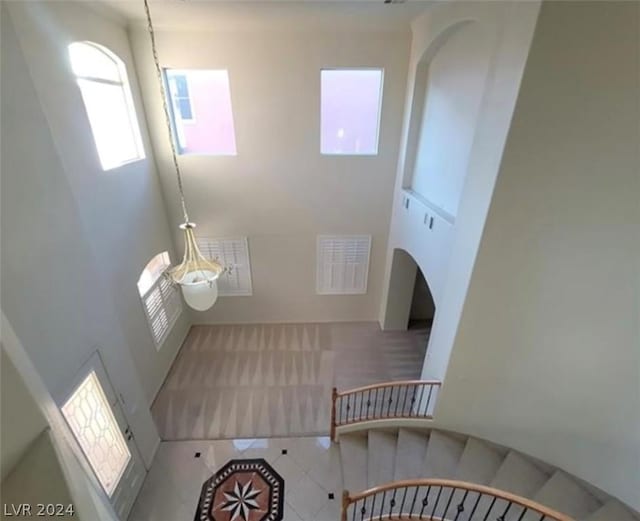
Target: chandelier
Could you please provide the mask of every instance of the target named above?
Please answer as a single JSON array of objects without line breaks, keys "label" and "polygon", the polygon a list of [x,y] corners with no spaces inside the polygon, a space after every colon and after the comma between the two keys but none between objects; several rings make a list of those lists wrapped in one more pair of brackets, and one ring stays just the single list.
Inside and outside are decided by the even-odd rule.
[{"label": "chandelier", "polygon": [[194,232],[197,225],[189,220],[185,199],[182,178],[177,158],[176,148],[172,134],[172,128],[168,105],[168,98],[164,84],[156,47],[155,36],[149,8],[148,0],[144,0],[144,4],[153,55],[171,149],[171,153],[176,175],[184,221],[180,228],[184,234],[184,257],[180,264],[169,269],[166,273],[172,283],[179,285],[186,303],[192,308],[199,311],[204,311],[213,306],[218,296],[217,280],[222,274],[231,270],[223,267],[217,259],[211,260],[204,257],[198,247]]}]

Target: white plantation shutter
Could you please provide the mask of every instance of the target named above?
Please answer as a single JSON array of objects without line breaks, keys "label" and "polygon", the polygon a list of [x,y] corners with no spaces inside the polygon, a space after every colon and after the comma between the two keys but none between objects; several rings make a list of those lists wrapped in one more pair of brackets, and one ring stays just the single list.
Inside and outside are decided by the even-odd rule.
[{"label": "white plantation shutter", "polygon": [[231,267],[231,272],[222,274],[218,280],[218,290],[220,296],[252,296],[252,285],[250,261],[248,246],[248,241],[246,237],[240,238],[226,238],[222,239],[204,238],[197,239],[198,245],[203,255],[210,259],[217,259],[224,267]]},{"label": "white plantation shutter", "polygon": [[317,293],[326,295],[337,294],[341,295],[354,294],[365,294],[367,290],[367,285],[371,244],[371,235],[350,235],[338,236],[320,235],[317,241]]},{"label": "white plantation shutter", "polygon": [[179,289],[171,284],[165,276],[160,276],[149,290],[141,297],[153,338],[158,349],[162,344],[175,324],[182,310],[182,304],[179,293]]}]

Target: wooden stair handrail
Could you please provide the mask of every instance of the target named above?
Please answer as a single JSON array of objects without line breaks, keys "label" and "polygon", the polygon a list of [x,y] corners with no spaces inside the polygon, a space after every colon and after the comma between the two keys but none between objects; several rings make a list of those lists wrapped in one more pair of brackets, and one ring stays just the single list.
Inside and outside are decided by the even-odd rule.
[{"label": "wooden stair handrail", "polygon": [[[444,487],[478,493],[511,502],[557,521],[576,521],[572,518],[534,501],[511,493],[506,491],[483,485],[457,480],[424,478],[420,479],[396,481],[368,489],[354,495],[345,490],[343,494],[342,509],[342,519],[346,519],[346,510],[352,504],[365,498],[391,490],[418,487]],[[396,515],[388,516],[389,519],[403,519],[402,513]]]},{"label": "wooden stair handrail", "polygon": [[[364,419],[360,417],[348,419],[345,422],[341,414],[340,418],[337,417],[337,406],[338,400],[347,400],[347,408],[348,410],[350,397],[354,396],[355,401],[358,397],[353,395],[375,392],[376,399],[378,395],[378,391],[383,390],[383,398],[387,388],[392,388],[390,397],[394,388],[401,389],[421,386],[422,390],[429,388],[426,409],[428,409],[431,398],[432,391],[441,388],[442,382],[438,380],[401,380],[396,381],[383,382],[351,389],[339,392],[335,387],[332,389],[331,404],[331,417],[330,434],[331,440],[336,441],[336,430],[338,426],[352,425],[356,423],[373,420],[401,418],[409,418],[432,419],[432,416],[427,414],[409,414],[403,411],[399,416],[396,409],[393,414],[370,417]],[[368,401],[366,406],[369,407]],[[420,399],[422,401],[422,393]]]},{"label": "wooden stair handrail", "polygon": [[336,391],[338,397],[341,397],[357,393],[381,388],[407,386],[422,384],[436,386],[438,387],[442,385],[442,382],[438,380],[404,380],[400,381],[393,381],[373,384],[343,391]]}]

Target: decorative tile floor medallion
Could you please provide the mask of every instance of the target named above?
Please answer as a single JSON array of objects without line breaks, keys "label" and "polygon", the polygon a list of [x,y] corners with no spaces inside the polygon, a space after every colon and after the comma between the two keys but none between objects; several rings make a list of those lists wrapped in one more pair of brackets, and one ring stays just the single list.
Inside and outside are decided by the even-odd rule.
[{"label": "decorative tile floor medallion", "polygon": [[281,521],[283,517],[284,493],[284,481],[278,473],[263,459],[238,459],[230,461],[225,465],[213,476],[204,483],[194,521]]}]

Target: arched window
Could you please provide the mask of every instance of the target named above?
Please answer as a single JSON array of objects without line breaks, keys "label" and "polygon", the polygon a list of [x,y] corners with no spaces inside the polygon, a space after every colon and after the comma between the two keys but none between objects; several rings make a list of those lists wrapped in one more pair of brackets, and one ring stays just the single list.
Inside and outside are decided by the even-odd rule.
[{"label": "arched window", "polygon": [[176,322],[182,310],[182,302],[177,288],[172,285],[163,274],[170,265],[169,253],[165,251],[152,258],[143,270],[137,283],[138,289],[156,347],[159,349]]},{"label": "arched window", "polygon": [[108,170],[145,157],[124,63],[114,54],[102,46],[89,42],[76,42],[68,46],[72,68],[78,82],[92,131],[102,168]]}]

